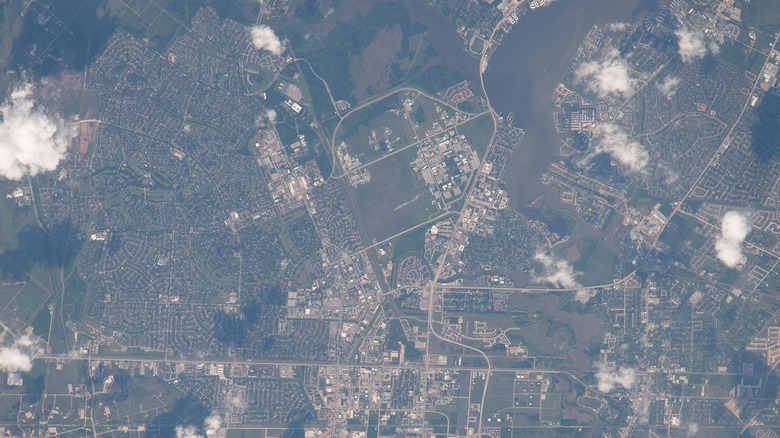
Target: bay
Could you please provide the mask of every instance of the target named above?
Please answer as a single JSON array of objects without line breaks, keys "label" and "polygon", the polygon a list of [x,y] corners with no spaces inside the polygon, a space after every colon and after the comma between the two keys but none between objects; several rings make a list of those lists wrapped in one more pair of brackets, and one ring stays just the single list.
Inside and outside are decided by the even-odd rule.
[{"label": "bay", "polygon": [[560,139],[554,127],[550,100],[555,89],[565,74],[568,66],[578,46],[591,28],[596,25],[602,26],[613,22],[630,22],[640,10],[659,7],[654,0],[560,0],[550,6],[527,13],[513,27],[492,57],[484,76],[486,89],[493,109],[503,114],[514,113],[514,125],[525,130],[525,139],[513,156],[507,178],[507,183],[511,207],[520,211],[524,210],[523,206],[546,189],[539,180],[550,164],[559,158]]}]

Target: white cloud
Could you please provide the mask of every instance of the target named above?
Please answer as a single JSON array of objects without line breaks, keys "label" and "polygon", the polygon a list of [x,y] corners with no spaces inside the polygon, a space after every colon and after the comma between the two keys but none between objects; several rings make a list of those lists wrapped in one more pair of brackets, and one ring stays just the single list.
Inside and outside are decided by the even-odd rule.
[{"label": "white cloud", "polygon": [[597,154],[602,153],[607,153],[624,169],[630,173],[643,173],[649,161],[649,155],[643,146],[635,140],[629,138],[627,133],[618,125],[611,123],[602,123],[595,126],[592,141],[594,145],[593,152]]},{"label": "white cloud", "polygon": [[266,127],[275,125],[277,118],[277,112],[273,109],[268,109],[258,116],[255,121],[255,127]]},{"label": "white cloud", "polygon": [[744,241],[751,229],[749,213],[733,210],[726,213],[721,220],[721,233],[715,243],[715,247],[717,258],[725,265],[732,268],[741,267],[746,262],[746,258],[741,248],[741,243]]},{"label": "white cloud", "polygon": [[671,99],[676,93],[678,89],[681,82],[679,78],[672,76],[667,76],[661,81],[656,83],[656,87],[667,99]]},{"label": "white cloud", "polygon": [[640,424],[647,424],[649,421],[650,405],[651,401],[646,398],[631,398],[631,404],[636,420]]},{"label": "white cloud", "polygon": [[696,423],[689,423],[686,427],[686,435],[689,436],[694,436],[698,433],[699,429],[699,425]]},{"label": "white cloud", "polygon": [[636,371],[632,368],[627,367],[619,368],[613,368],[606,365],[607,364],[599,363],[596,375],[597,383],[597,387],[599,391],[606,393],[610,392],[619,386],[630,390],[637,382]]},{"label": "white cloud", "polygon": [[630,76],[628,65],[625,60],[621,58],[619,52],[614,48],[610,48],[601,60],[593,60],[580,64],[575,72],[575,81],[578,83],[583,83],[588,90],[594,93],[600,98],[604,98],[610,95],[617,95],[625,97],[634,89],[635,82]]},{"label": "white cloud", "polygon": [[534,276],[532,280],[536,282],[548,283],[558,288],[573,289],[577,289],[575,294],[574,299],[584,304],[588,302],[593,295],[592,291],[581,287],[575,276],[579,275],[574,271],[573,266],[568,260],[561,259],[543,252],[538,252],[534,255],[534,259],[542,265],[545,271],[543,274]]},{"label": "white cloud", "polygon": [[576,280],[576,275],[570,262],[542,252],[537,252],[533,259],[542,264],[545,269],[545,274],[534,277],[534,281],[548,283],[556,287],[569,289],[579,287],[579,285]]},{"label": "white cloud", "polygon": [[221,416],[217,414],[212,414],[204,420],[204,428],[206,432],[206,435],[210,435],[214,434],[223,427],[223,422]]},{"label": "white cloud", "polygon": [[660,162],[658,162],[656,167],[656,171],[662,175],[663,179],[663,183],[670,186],[677,182],[680,176],[679,173],[670,167]]},{"label": "white cloud", "polygon": [[674,32],[677,38],[678,48],[678,52],[683,62],[688,63],[702,58],[707,54],[708,50],[715,54],[719,53],[719,46],[713,42],[706,44],[704,32],[700,29],[695,29],[691,28],[686,25],[682,25]]},{"label": "white cloud", "polygon": [[14,180],[19,180],[28,175],[33,176],[43,172],[55,170],[65,155],[67,147],[74,134],[61,123],[35,104],[32,96],[33,84],[23,84],[12,91],[10,98],[0,105],[1,120],[0,125],[0,176]]},{"label": "white cloud", "polygon": [[203,435],[199,434],[197,428],[194,426],[180,426],[175,427],[176,438],[204,438]]},{"label": "white cloud", "polygon": [[629,23],[623,22],[615,22],[611,23],[609,23],[606,27],[608,31],[615,32],[621,32],[625,30],[630,26]]},{"label": "white cloud", "polygon": [[276,111],[273,109],[269,109],[265,112],[265,116],[269,123],[273,125],[276,121],[277,115]]},{"label": "white cloud", "polygon": [[11,373],[16,372],[29,372],[32,368],[32,363],[35,358],[43,354],[43,350],[38,339],[25,335],[14,340],[12,344],[0,347],[0,371]]},{"label": "white cloud", "polygon": [[[213,413],[204,420],[203,428],[206,436],[213,436],[224,426],[222,418],[219,414]],[[176,438],[205,438],[203,434],[201,434],[197,427],[193,425],[180,425],[175,427]]]},{"label": "white cloud", "polygon": [[574,298],[575,300],[583,304],[588,303],[590,299],[595,295],[595,291],[590,289],[583,288],[576,291]]},{"label": "white cloud", "polygon": [[710,52],[714,55],[718,55],[720,52],[720,46],[715,41],[711,41],[708,45],[708,48]]},{"label": "white cloud", "polygon": [[230,400],[230,403],[232,407],[240,411],[241,411],[247,408],[247,404],[243,397],[239,395],[235,395],[237,396],[233,396]]},{"label": "white cloud", "polygon": [[259,50],[266,50],[277,56],[281,55],[285,51],[281,41],[275,33],[270,27],[263,25],[252,26],[250,33],[253,46]]}]

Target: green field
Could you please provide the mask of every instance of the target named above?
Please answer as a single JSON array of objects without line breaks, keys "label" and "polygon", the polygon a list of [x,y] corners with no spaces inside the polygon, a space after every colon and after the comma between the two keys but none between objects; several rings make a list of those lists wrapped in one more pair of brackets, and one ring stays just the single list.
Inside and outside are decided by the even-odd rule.
[{"label": "green field", "polygon": [[456,113],[453,109],[438,102],[432,100],[423,95],[420,95],[416,97],[412,111],[412,120],[418,127],[418,132],[423,134],[428,130],[432,129],[435,122],[442,126],[442,117],[452,117]]},{"label": "green field", "polygon": [[451,69],[442,65],[434,65],[420,73],[410,80],[410,83],[427,91],[433,94],[443,90],[462,81],[467,78],[463,73],[457,70]]},{"label": "green field", "polygon": [[38,225],[33,208],[18,208],[13,200],[3,199],[0,202],[0,251],[2,255],[0,259],[0,268],[1,278],[6,281],[19,281],[26,275],[32,275],[47,288],[53,287],[49,269],[48,243],[45,235]]},{"label": "green field", "polygon": [[[360,160],[361,164],[365,165],[425,138],[427,132],[437,126],[440,130],[460,112],[452,108],[432,100],[415,91],[402,91],[386,97],[348,115],[339,127],[336,138],[336,146],[344,141],[351,156]],[[489,114],[485,114],[458,126],[457,131],[464,135],[482,159],[493,133],[493,122]],[[407,99],[412,101],[408,111],[403,103]]]},{"label": "green field", "polygon": [[392,258],[394,263],[397,263],[401,256],[413,252],[424,254],[424,243],[425,233],[427,229],[426,227],[420,227],[400,237],[394,241],[392,249]]},{"label": "green field", "polygon": [[413,172],[410,164],[417,154],[413,147],[388,157],[368,167],[371,177],[371,181],[354,189],[358,209],[371,239],[383,240],[422,223],[434,217],[440,210],[432,204],[433,198],[425,183]]},{"label": "green field", "polygon": [[[617,273],[621,263],[617,255],[609,244],[600,241],[594,242],[582,252],[582,256],[575,265],[576,271],[583,272],[581,279],[584,285],[597,284],[611,281]],[[580,246],[578,243],[578,251]]]},{"label": "green field", "polygon": [[562,416],[561,404],[562,400],[562,395],[558,393],[551,394],[545,394],[545,398],[541,401],[540,420],[550,422],[556,422],[560,420]]},{"label": "green field", "polygon": [[17,295],[26,285],[20,282],[21,283],[12,283],[0,285],[0,303],[2,303],[2,306],[5,306],[13,300]]},{"label": "green field", "polygon": [[[50,297],[49,293],[33,283],[27,283],[23,289],[18,293],[8,306],[13,309],[18,319],[25,322],[30,321],[36,314],[37,309]],[[46,312],[48,318],[48,312]]]},{"label": "green field", "polygon": [[265,438],[266,436],[265,431],[261,429],[248,429],[230,428],[227,433],[227,438]]},{"label": "green field", "polygon": [[346,142],[347,149],[352,156],[360,160],[362,164],[366,164],[412,143],[417,140],[417,134],[409,121],[397,95],[392,95],[349,115],[340,127],[336,145]]},{"label": "green field", "polygon": [[492,136],[494,127],[492,118],[490,114],[484,114],[484,115],[477,117],[458,127],[458,132],[466,137],[474,150],[478,152],[480,159],[483,159]]},{"label": "green field", "polygon": [[695,236],[694,230],[698,224],[696,220],[687,216],[676,215],[670,220],[658,240],[674,249],[676,249],[682,245],[686,245],[687,240]]},{"label": "green field", "polygon": [[336,113],[324,84],[313,72],[308,62],[299,62],[295,64],[301,74],[301,85],[306,85],[300,87],[304,97],[304,101],[308,103],[308,111],[317,117],[326,118]]},{"label": "green field", "polygon": [[571,347],[576,342],[576,337],[571,326],[564,322],[550,318],[544,318],[520,329],[521,336],[530,350],[539,355],[552,356],[560,355]]},{"label": "green field", "polygon": [[314,279],[313,276],[313,270],[311,264],[308,260],[301,260],[294,268],[294,270],[290,272],[289,277],[292,287],[296,289],[301,288],[310,288],[313,284]]},{"label": "green field", "polygon": [[56,276],[54,270],[58,268],[50,252],[49,239],[38,226],[33,208],[18,208],[12,200],[4,199],[0,201],[0,279],[7,283],[0,288],[0,309],[9,309],[21,322],[28,323],[36,317],[36,312],[53,293]]},{"label": "green field", "polygon": [[746,25],[780,25],[780,3],[775,0],[742,0],[736,5],[742,8],[742,19]]},{"label": "green field", "polygon": [[[372,88],[363,91],[355,89],[360,85],[362,75],[356,74],[350,66],[367,54],[366,48],[377,46],[377,37],[391,27],[400,26],[400,48],[396,54],[389,50],[376,58],[382,65],[374,66],[380,69],[389,69],[388,85],[393,86],[398,84],[410,66],[420,40],[411,41],[410,37],[424,32],[426,28],[418,23],[413,23],[409,14],[402,2],[378,3],[365,13],[359,12],[347,21],[340,21],[328,32],[324,45],[312,46],[300,51],[312,64],[316,72],[328,82],[330,89],[336,100],[348,99],[367,90],[369,95],[380,91]],[[374,52],[376,56],[387,49]],[[414,48],[410,47],[412,43],[418,43]],[[298,29],[290,29],[293,34]]]},{"label": "green field", "polygon": [[[166,384],[158,378],[133,376],[128,379],[128,384],[118,394],[106,395],[108,394],[96,395],[96,406],[102,405],[110,407],[110,414],[106,415],[106,411],[102,409],[95,409],[95,420],[114,424],[128,418],[134,424],[143,424],[152,420],[156,411],[167,411],[181,395],[177,389]],[[127,372],[114,369],[107,372],[115,376],[119,373],[127,377]]]},{"label": "green field", "polygon": [[[728,39],[721,46],[718,58],[728,65],[738,70],[747,70],[759,75],[765,60],[764,55],[755,50],[747,50],[743,45]],[[765,33],[763,32],[757,32],[758,36],[757,41],[755,45],[757,49],[763,49],[768,45],[765,40],[760,47],[758,42]]]},{"label": "green field", "polygon": [[[489,381],[488,392],[485,399],[485,403],[483,412],[486,416],[496,412],[514,405],[513,401],[516,372],[494,372]],[[481,393],[478,394],[481,398]]]},{"label": "green field", "polygon": [[[550,231],[555,232],[563,236],[570,235],[574,230],[577,224],[577,218],[569,211],[562,208],[554,208],[550,206],[546,198],[542,198],[540,201],[533,204],[534,211],[540,215],[539,219],[545,223]],[[534,216],[530,218],[536,219]]]},{"label": "green field", "polygon": [[[44,339],[48,339],[48,335],[51,327],[51,315],[47,308],[47,305],[44,305],[38,313],[30,322],[30,324],[33,328],[33,334],[40,337]],[[45,304],[52,304],[52,299],[50,298]]]}]

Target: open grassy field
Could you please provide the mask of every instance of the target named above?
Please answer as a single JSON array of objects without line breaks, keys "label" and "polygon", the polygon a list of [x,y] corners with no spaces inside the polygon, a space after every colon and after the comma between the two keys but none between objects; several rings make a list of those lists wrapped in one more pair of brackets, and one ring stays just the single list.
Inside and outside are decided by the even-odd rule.
[{"label": "open grassy field", "polygon": [[348,152],[364,164],[375,160],[418,140],[417,135],[397,95],[392,95],[356,112],[351,114],[340,127],[336,145],[346,142]]},{"label": "open grassy field", "polygon": [[565,209],[552,207],[545,198],[544,198],[533,204],[534,209],[533,213],[538,213],[538,218],[533,215],[529,215],[531,219],[538,219],[544,222],[550,231],[555,232],[563,236],[571,235],[577,224],[577,219],[571,212]]},{"label": "open grassy field", "polygon": [[230,428],[227,432],[227,438],[266,438],[265,430],[259,429],[250,429]]},{"label": "open grassy field", "polygon": [[493,133],[493,122],[490,114],[485,114],[471,120],[457,128],[458,132],[466,137],[474,150],[478,153],[480,159],[483,159]]},{"label": "open grassy field", "polygon": [[18,208],[13,200],[3,199],[0,203],[0,279],[6,283],[0,290],[0,309],[6,309],[22,322],[28,323],[35,318],[42,305],[53,293],[56,275],[52,274],[58,267],[50,252],[49,239],[39,227],[32,208]]},{"label": "open grassy field", "polygon": [[433,203],[433,198],[426,185],[413,171],[410,164],[416,155],[416,150],[412,148],[386,158],[368,167],[371,177],[371,182],[354,189],[358,208],[371,239],[383,240],[426,221],[440,212]]},{"label": "open grassy field", "polygon": [[[514,386],[516,372],[494,372],[489,381],[489,386],[487,395],[485,399],[484,414],[489,415],[505,408],[513,406]],[[479,395],[481,398],[481,391]]]},{"label": "open grassy field", "polygon": [[[673,248],[686,245],[688,240],[698,236],[694,231],[698,224],[696,220],[688,216],[676,215],[671,219],[661,235],[659,241]],[[701,244],[704,242],[697,239],[697,243]]]},{"label": "open grassy field", "polygon": [[[330,89],[336,100],[361,99],[398,84],[418,61],[415,56],[419,54],[421,63],[427,52],[425,39],[410,37],[422,34],[426,28],[420,24],[413,22],[409,13],[402,2],[386,2],[375,5],[364,13],[359,11],[345,21],[340,21],[328,31],[324,45],[309,45],[299,51],[312,63],[314,70],[328,81]],[[371,69],[355,68],[356,64],[372,65]],[[300,32],[296,29],[289,28],[288,33]]]},{"label": "open grassy field", "polygon": [[545,317],[536,322],[522,328],[520,330],[521,335],[529,349],[536,354],[553,356],[561,354],[571,347],[575,343],[576,337],[570,325],[562,321],[549,317]]},{"label": "open grassy field", "polygon": [[587,285],[592,284],[598,284],[611,281],[614,277],[620,264],[620,260],[610,246],[602,241],[590,238],[587,238],[577,243],[577,249],[581,255],[580,259],[575,263],[575,268],[578,272],[582,272],[581,280],[583,284]]},{"label": "open grassy field", "polygon": [[63,301],[64,305],[62,310],[64,321],[72,321],[80,319],[83,302],[86,297],[87,289],[87,285],[79,275],[74,272],[67,279],[65,283],[65,295]]},{"label": "open grassy field", "polygon": [[762,54],[754,50],[748,50],[742,45],[727,38],[722,46],[718,58],[727,65],[736,69],[743,69],[758,74],[763,65],[764,57]]},{"label": "open grassy field", "polygon": [[11,302],[17,295],[26,285],[22,282],[17,283],[9,283],[0,285],[0,302],[2,306],[5,306]]},{"label": "open grassy field", "polygon": [[21,321],[28,322],[36,315],[37,311],[40,307],[49,297],[49,293],[33,283],[27,283],[8,305],[14,311],[17,318]]},{"label": "open grassy field", "polygon": [[738,5],[742,8],[742,20],[748,25],[780,25],[780,3],[775,0],[741,0]]},{"label": "open grassy field", "polygon": [[434,123],[438,122],[441,125],[442,118],[448,118],[455,115],[455,111],[450,108],[428,98],[423,95],[419,95],[414,99],[414,103],[412,109],[412,119],[418,128],[419,132],[423,133],[433,127]]},{"label": "open grassy field", "polygon": [[52,284],[49,269],[48,244],[45,234],[38,226],[33,208],[18,208],[13,200],[3,199],[0,202],[0,252],[2,256],[0,260],[0,278],[7,281],[19,281],[26,275],[32,275],[47,288],[51,288]]},{"label": "open grassy field", "polygon": [[392,248],[392,258],[394,263],[397,263],[401,257],[409,253],[415,252],[419,254],[424,254],[424,242],[426,227],[420,227],[394,240]]}]

